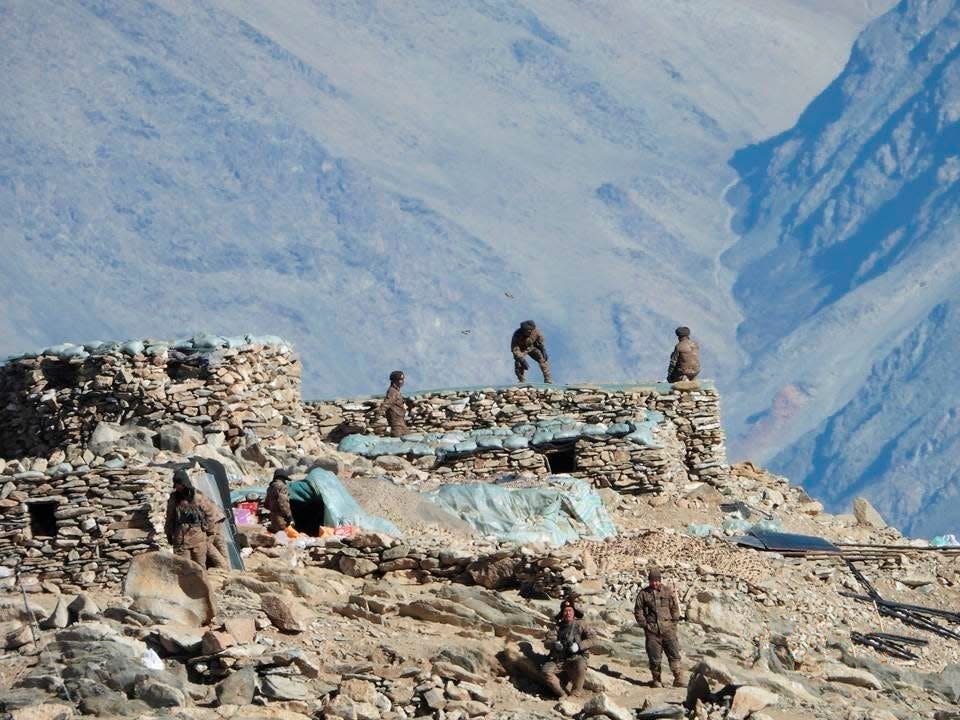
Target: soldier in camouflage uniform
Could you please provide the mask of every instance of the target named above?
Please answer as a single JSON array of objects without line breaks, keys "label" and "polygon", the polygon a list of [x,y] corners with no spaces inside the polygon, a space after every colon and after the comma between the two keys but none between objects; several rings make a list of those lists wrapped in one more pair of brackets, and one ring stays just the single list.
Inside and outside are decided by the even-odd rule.
[{"label": "soldier in camouflage uniform", "polygon": [[268,487],[264,502],[264,506],[270,517],[269,531],[273,533],[281,532],[293,523],[292,511],[289,498],[287,483],[289,476],[286,470],[276,469],[272,480]]},{"label": "soldier in camouflage uniform", "polygon": [[586,679],[588,650],[596,634],[581,622],[582,613],[578,612],[572,598],[567,598],[562,602],[555,633],[555,640],[550,646],[550,658],[542,667],[544,684],[560,699],[568,694],[564,686],[564,680],[570,684],[569,695],[580,695]]},{"label": "soldier in camouflage uniform", "polygon": [[211,524],[202,502],[197,502],[198,495],[186,472],[181,470],[174,475],[174,489],[169,498],[167,505],[164,532],[176,555],[194,561],[206,570],[208,543],[207,531]]},{"label": "soldier in camouflage uniform", "polygon": [[667,381],[672,383],[684,380],[694,380],[700,372],[699,346],[690,337],[690,331],[688,327],[682,326],[675,330],[678,341],[671,356],[667,376]]},{"label": "soldier in camouflage uniform", "polygon": [[226,516],[218,505],[200,490],[195,497],[195,501],[198,506],[207,517],[208,524],[206,528],[207,538],[207,565],[213,568],[229,568],[229,556],[224,534],[225,530]]},{"label": "soldier in camouflage uniform", "polygon": [[529,355],[539,366],[543,375],[544,383],[552,383],[552,379],[548,356],[545,346],[545,339],[541,331],[537,329],[534,321],[528,320],[521,323],[520,327],[513,333],[511,341],[511,352],[514,358],[515,375],[520,383],[525,382],[526,372],[530,368],[524,356]]},{"label": "soldier in camouflage uniform", "polygon": [[401,437],[409,433],[405,418],[406,410],[404,399],[400,391],[405,381],[405,377],[402,371],[396,370],[389,375],[390,384],[384,400],[380,406],[381,412],[385,415],[393,437]]},{"label": "soldier in camouflage uniform", "polygon": [[675,592],[672,587],[662,585],[661,572],[655,568],[648,573],[649,586],[640,591],[636,600],[634,613],[636,621],[644,628],[646,639],[646,648],[653,687],[662,687],[661,672],[661,660],[663,652],[667,655],[674,680],[674,687],[685,687],[685,680],[681,666],[681,657],[677,634],[677,623],[680,618],[679,606]]}]

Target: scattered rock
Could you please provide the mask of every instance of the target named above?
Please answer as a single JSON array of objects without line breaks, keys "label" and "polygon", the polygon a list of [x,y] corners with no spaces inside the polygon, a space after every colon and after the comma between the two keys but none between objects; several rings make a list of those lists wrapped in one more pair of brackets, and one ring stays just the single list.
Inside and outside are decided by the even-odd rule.
[{"label": "scattered rock", "polygon": [[278,594],[272,593],[261,596],[261,608],[270,620],[273,625],[283,632],[297,633],[305,631],[305,624],[298,618],[294,601],[285,598]]},{"label": "scattered rock", "polygon": [[583,707],[583,713],[584,717],[598,716],[604,716],[616,720],[633,720],[633,716],[631,712],[618,705],[605,694],[602,693],[590,699]]},{"label": "scattered rock", "polygon": [[49,616],[39,623],[40,628],[45,630],[54,629],[62,629],[68,626],[70,620],[68,604],[62,596],[58,598],[55,608]]},{"label": "scattered rock", "polygon": [[257,674],[251,669],[242,669],[230,675],[217,684],[215,691],[217,699],[220,705],[247,705],[251,703],[257,688]]},{"label": "scattered rock", "polygon": [[86,594],[79,594],[67,607],[70,623],[92,620],[99,618],[101,614],[100,608]]},{"label": "scattered rock", "polygon": [[363,577],[375,572],[378,568],[377,564],[372,561],[365,558],[359,558],[343,555],[340,559],[338,564],[340,569],[343,573],[352,577]]},{"label": "scattered rock", "polygon": [[254,641],[256,634],[256,626],[254,618],[250,617],[233,617],[227,618],[224,622],[224,630],[236,640],[240,644],[246,644]]},{"label": "scattered rock", "polygon": [[134,687],[134,696],[153,708],[176,707],[182,707],[188,704],[186,697],[181,690],[149,677],[140,676]]},{"label": "scattered rock", "polygon": [[828,681],[847,684],[875,690],[882,690],[883,686],[879,679],[868,671],[860,669],[851,668],[841,664],[835,664],[824,667],[824,676]]},{"label": "scattered rock", "polygon": [[780,699],[778,695],[765,689],[749,685],[745,685],[737,688],[727,719],[731,720],[743,720],[751,714],[778,703]]}]

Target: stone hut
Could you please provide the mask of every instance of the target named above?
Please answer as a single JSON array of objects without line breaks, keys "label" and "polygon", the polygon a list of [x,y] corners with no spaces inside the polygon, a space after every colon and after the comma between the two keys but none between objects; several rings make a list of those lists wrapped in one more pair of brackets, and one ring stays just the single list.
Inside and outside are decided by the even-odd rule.
[{"label": "stone hut", "polygon": [[171,421],[191,424],[206,435],[221,435],[223,443],[235,447],[248,428],[264,439],[297,433],[302,428],[301,367],[289,344],[279,338],[247,336],[236,338],[203,335],[180,341],[138,341],[55,346],[37,353],[10,358],[0,368],[0,457],[47,456],[55,450],[69,451],[85,447],[100,421],[156,427]]},{"label": "stone hut", "polygon": [[402,439],[384,438],[386,426],[378,411],[380,397],[308,403],[305,410],[322,436],[334,442],[343,438],[340,449],[374,457],[381,455],[406,455],[422,459],[417,463],[452,480],[484,478],[525,470],[541,475],[563,472],[590,479],[597,487],[612,487],[624,492],[649,492],[677,482],[720,480],[727,472],[725,440],[720,420],[719,395],[711,382],[618,386],[551,386],[531,385],[421,392],[408,398],[407,418],[412,434]]}]

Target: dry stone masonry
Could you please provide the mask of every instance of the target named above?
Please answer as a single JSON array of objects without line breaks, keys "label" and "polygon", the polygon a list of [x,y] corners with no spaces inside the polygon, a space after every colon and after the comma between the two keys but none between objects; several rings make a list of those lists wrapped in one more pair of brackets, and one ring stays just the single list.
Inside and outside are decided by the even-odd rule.
[{"label": "dry stone masonry", "polygon": [[[591,479],[596,485],[626,491],[648,491],[679,480],[717,482],[727,474],[725,439],[720,420],[719,394],[711,382],[685,383],[627,386],[519,386],[427,392],[409,397],[407,417],[413,443],[421,442],[427,433],[474,432],[485,428],[497,431],[556,420],[606,427],[646,420],[651,412],[660,414],[652,430],[653,442],[640,443],[609,435],[575,437],[572,474]],[[557,443],[551,442],[518,449],[482,449],[448,463],[439,457],[433,471],[455,479],[489,477],[525,469],[539,475],[558,471]],[[386,425],[378,410],[380,397],[325,401],[306,405],[306,411],[324,438],[337,441],[348,433],[386,434]]]},{"label": "dry stone masonry", "polygon": [[53,450],[85,447],[99,422],[132,423],[153,427],[176,421],[187,423],[208,435],[221,434],[228,445],[237,445],[245,430],[252,430],[261,438],[281,437],[301,429],[301,367],[288,344],[278,338],[200,336],[180,341],[139,341],[55,346],[34,354],[11,358],[0,367],[0,457],[48,456]]},{"label": "dry stone masonry", "polygon": [[13,580],[9,573],[15,568],[25,586],[38,585],[42,582],[53,582],[65,588],[97,585],[112,586],[121,582],[131,559],[137,554],[157,549],[162,533],[165,495],[158,490],[169,486],[170,472],[154,467],[127,467],[118,457],[95,468],[64,463],[44,468],[45,460],[35,460],[27,467],[17,461],[6,464],[0,473],[0,567],[6,568],[8,577],[0,580]]}]

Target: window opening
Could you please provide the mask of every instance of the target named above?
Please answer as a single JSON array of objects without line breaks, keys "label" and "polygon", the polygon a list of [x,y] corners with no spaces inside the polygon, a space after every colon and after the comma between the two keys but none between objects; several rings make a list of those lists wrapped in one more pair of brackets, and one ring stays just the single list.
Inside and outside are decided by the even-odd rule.
[{"label": "window opening", "polygon": [[60,503],[54,502],[36,502],[28,504],[31,534],[34,537],[57,537],[57,522],[55,516],[55,512]]}]

